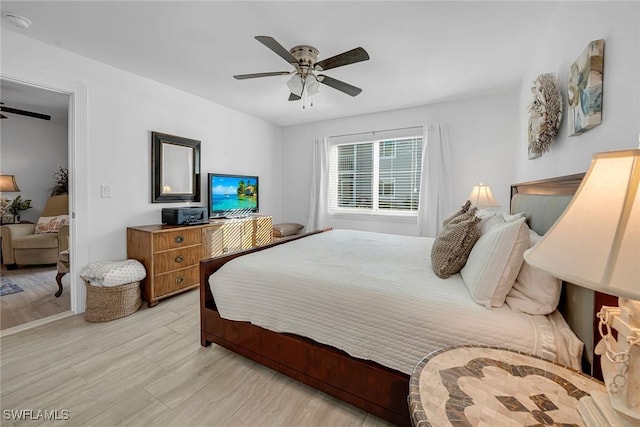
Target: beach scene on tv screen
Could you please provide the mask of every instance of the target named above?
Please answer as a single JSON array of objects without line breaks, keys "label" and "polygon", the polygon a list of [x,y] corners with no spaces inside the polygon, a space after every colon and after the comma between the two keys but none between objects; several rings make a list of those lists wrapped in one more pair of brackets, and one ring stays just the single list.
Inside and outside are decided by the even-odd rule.
[{"label": "beach scene on tv screen", "polygon": [[245,177],[228,177],[216,176],[212,178],[212,193],[210,196],[212,199],[212,210],[217,212],[238,209],[257,209],[257,195],[258,193],[257,180]]}]

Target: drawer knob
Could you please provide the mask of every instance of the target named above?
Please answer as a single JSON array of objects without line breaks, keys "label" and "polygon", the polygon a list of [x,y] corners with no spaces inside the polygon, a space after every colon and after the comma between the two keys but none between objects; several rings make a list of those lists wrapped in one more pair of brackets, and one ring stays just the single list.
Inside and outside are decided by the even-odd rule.
[{"label": "drawer knob", "polygon": [[179,235],[174,238],[175,243],[182,243],[184,240],[184,236]]},{"label": "drawer knob", "polygon": [[180,276],[181,277],[176,278],[176,284],[180,284],[184,281],[184,277]]},{"label": "drawer knob", "polygon": [[184,257],[181,255],[180,255],[176,257],[175,260],[176,263],[180,263],[184,261]]}]

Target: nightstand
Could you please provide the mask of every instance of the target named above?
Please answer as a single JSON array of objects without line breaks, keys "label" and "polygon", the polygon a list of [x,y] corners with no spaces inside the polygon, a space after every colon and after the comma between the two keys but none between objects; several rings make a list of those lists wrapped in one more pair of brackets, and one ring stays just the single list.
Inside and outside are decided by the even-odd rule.
[{"label": "nightstand", "polygon": [[498,348],[465,345],[442,349],[432,352],[418,363],[410,378],[408,403],[412,423],[414,427],[469,426],[537,426],[549,425],[584,426],[583,422],[576,408],[579,399],[594,391],[606,392],[604,384],[595,379],[568,368],[540,358]]}]

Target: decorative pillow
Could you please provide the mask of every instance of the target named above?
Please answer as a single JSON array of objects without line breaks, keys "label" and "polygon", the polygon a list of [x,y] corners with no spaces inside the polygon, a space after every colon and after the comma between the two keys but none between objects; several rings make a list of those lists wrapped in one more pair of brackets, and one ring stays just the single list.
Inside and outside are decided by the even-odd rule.
[{"label": "decorative pillow", "polygon": [[[509,292],[506,298],[506,303],[515,311],[536,315],[544,315],[552,313],[556,309],[560,299],[561,289],[561,280],[556,278],[544,271],[530,265],[524,261],[513,287]],[[530,239],[530,248],[534,247],[541,239],[541,236],[531,229],[529,233]]]},{"label": "decorative pillow", "polygon": [[506,296],[513,285],[523,262],[523,254],[529,246],[529,235],[527,226],[523,217],[515,221],[495,225],[479,238],[469,255],[466,265],[461,270],[461,274],[469,290],[474,301],[487,307],[498,307],[504,304]]},{"label": "decorative pillow", "polygon": [[305,227],[301,224],[293,223],[284,223],[280,224],[273,224],[273,237],[282,237],[295,234]]},{"label": "decorative pillow", "polygon": [[59,216],[44,217],[40,217],[37,222],[35,229],[35,234],[44,233],[51,233],[58,232],[61,226],[69,224],[68,215],[57,215]]},{"label": "decorative pillow", "polygon": [[443,221],[443,229],[450,222],[460,216],[468,212],[471,206],[471,201],[467,200],[460,210],[455,213],[451,216]]},{"label": "decorative pillow", "polygon": [[455,220],[449,221],[434,241],[431,252],[431,257],[432,269],[437,276],[444,279],[458,272],[465,264],[473,246],[480,237],[480,231],[477,224],[480,220],[474,214],[471,217],[461,221]]}]

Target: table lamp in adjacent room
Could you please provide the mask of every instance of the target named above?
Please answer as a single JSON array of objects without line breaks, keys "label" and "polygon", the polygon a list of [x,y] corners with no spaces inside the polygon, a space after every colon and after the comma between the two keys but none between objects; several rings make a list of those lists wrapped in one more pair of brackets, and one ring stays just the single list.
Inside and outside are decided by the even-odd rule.
[{"label": "table lamp in adjacent room", "polygon": [[499,207],[500,206],[494,197],[491,191],[490,186],[480,181],[478,185],[473,186],[472,190],[468,198],[471,202],[473,206],[477,207],[478,209],[485,208]]},{"label": "table lamp in adjacent room", "polygon": [[[596,347],[596,353],[601,354],[602,371],[608,394],[593,393],[579,402],[578,409],[587,426],[640,426],[640,220],[640,149],[633,149],[594,154],[591,165],[573,199],[564,213],[536,246],[526,252],[524,258],[528,263],[570,283],[619,297],[619,307],[603,307],[599,314],[602,339]],[[612,328],[618,331],[617,342],[611,334]]]},{"label": "table lamp in adjacent room", "polygon": [[0,193],[11,192],[19,192],[20,190],[17,185],[16,180],[14,175],[10,175],[0,174]]}]

